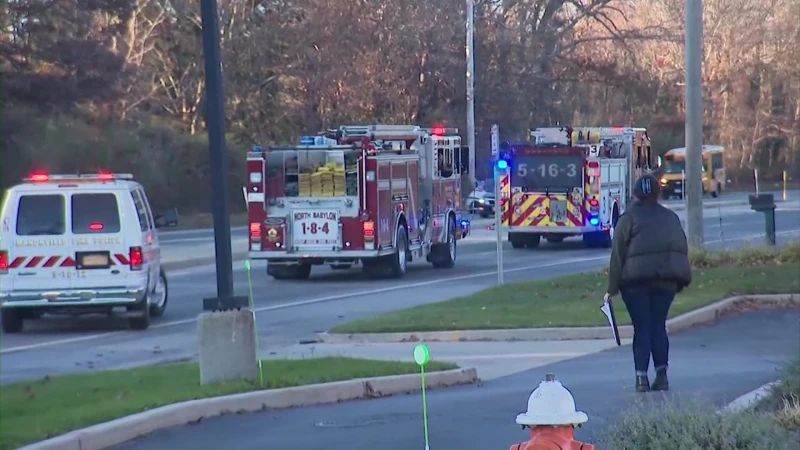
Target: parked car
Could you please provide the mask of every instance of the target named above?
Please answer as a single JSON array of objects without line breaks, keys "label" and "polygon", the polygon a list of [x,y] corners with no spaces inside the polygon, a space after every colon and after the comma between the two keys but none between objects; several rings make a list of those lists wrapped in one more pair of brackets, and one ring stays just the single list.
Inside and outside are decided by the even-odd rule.
[{"label": "parked car", "polygon": [[485,195],[478,197],[478,196],[473,195],[466,199],[466,209],[472,214],[477,214],[483,218],[487,218],[493,216],[495,212],[495,200],[494,196]]}]

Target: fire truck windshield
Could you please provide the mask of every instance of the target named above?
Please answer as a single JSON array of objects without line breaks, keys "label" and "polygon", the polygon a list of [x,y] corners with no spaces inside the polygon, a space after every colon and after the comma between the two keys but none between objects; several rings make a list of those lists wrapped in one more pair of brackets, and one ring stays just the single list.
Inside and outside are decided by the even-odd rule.
[{"label": "fire truck windshield", "polygon": [[522,188],[525,192],[548,191],[560,191],[583,187],[583,153],[576,149],[565,147],[561,148],[528,149],[514,153],[511,174],[511,187]]},{"label": "fire truck windshield", "polygon": [[361,151],[354,150],[307,150],[271,149],[266,152],[266,193],[269,198],[286,197],[325,197],[358,196],[358,184],[357,161]]}]

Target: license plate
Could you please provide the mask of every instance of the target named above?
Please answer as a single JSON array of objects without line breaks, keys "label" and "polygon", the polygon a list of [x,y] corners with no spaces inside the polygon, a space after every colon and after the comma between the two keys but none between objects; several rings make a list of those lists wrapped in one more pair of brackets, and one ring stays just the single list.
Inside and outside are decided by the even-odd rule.
[{"label": "license plate", "polygon": [[299,248],[308,247],[329,247],[337,245],[339,241],[339,212],[335,210],[295,210],[293,213],[293,225],[292,229],[294,246]]},{"label": "license plate", "polygon": [[76,268],[79,269],[102,268],[108,268],[110,265],[110,258],[108,252],[97,252],[93,253],[87,252],[80,252],[76,254]]},{"label": "license plate", "polygon": [[550,201],[550,221],[557,222],[566,222],[567,208],[566,201]]}]

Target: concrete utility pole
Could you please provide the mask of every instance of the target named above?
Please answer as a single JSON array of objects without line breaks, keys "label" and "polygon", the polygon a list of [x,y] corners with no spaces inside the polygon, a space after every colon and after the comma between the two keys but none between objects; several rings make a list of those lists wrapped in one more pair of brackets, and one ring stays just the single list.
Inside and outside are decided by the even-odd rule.
[{"label": "concrete utility pole", "polygon": [[466,27],[466,54],[467,62],[466,85],[467,115],[467,144],[470,148],[469,171],[470,177],[472,181],[472,186],[474,189],[476,177],[476,141],[475,118],[474,87],[474,0],[467,0],[466,9],[467,14]]},{"label": "concrete utility pole", "polygon": [[685,5],[685,128],[686,154],[686,178],[684,186],[687,216],[687,233],[690,245],[699,246],[704,246],[703,229],[702,151],[702,94],[701,67],[703,43],[702,30],[702,0],[686,0]]}]

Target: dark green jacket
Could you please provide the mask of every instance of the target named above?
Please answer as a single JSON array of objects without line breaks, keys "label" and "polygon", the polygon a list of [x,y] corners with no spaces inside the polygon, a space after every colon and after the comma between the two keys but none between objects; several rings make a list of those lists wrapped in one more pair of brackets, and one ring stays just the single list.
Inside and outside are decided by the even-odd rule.
[{"label": "dark green jacket", "polygon": [[680,291],[691,283],[691,269],[688,257],[688,243],[679,218],[674,212],[655,202],[635,202],[619,217],[615,229],[609,271],[609,282],[607,291],[611,296],[619,294],[620,287],[637,284],[649,284],[671,290]]}]

